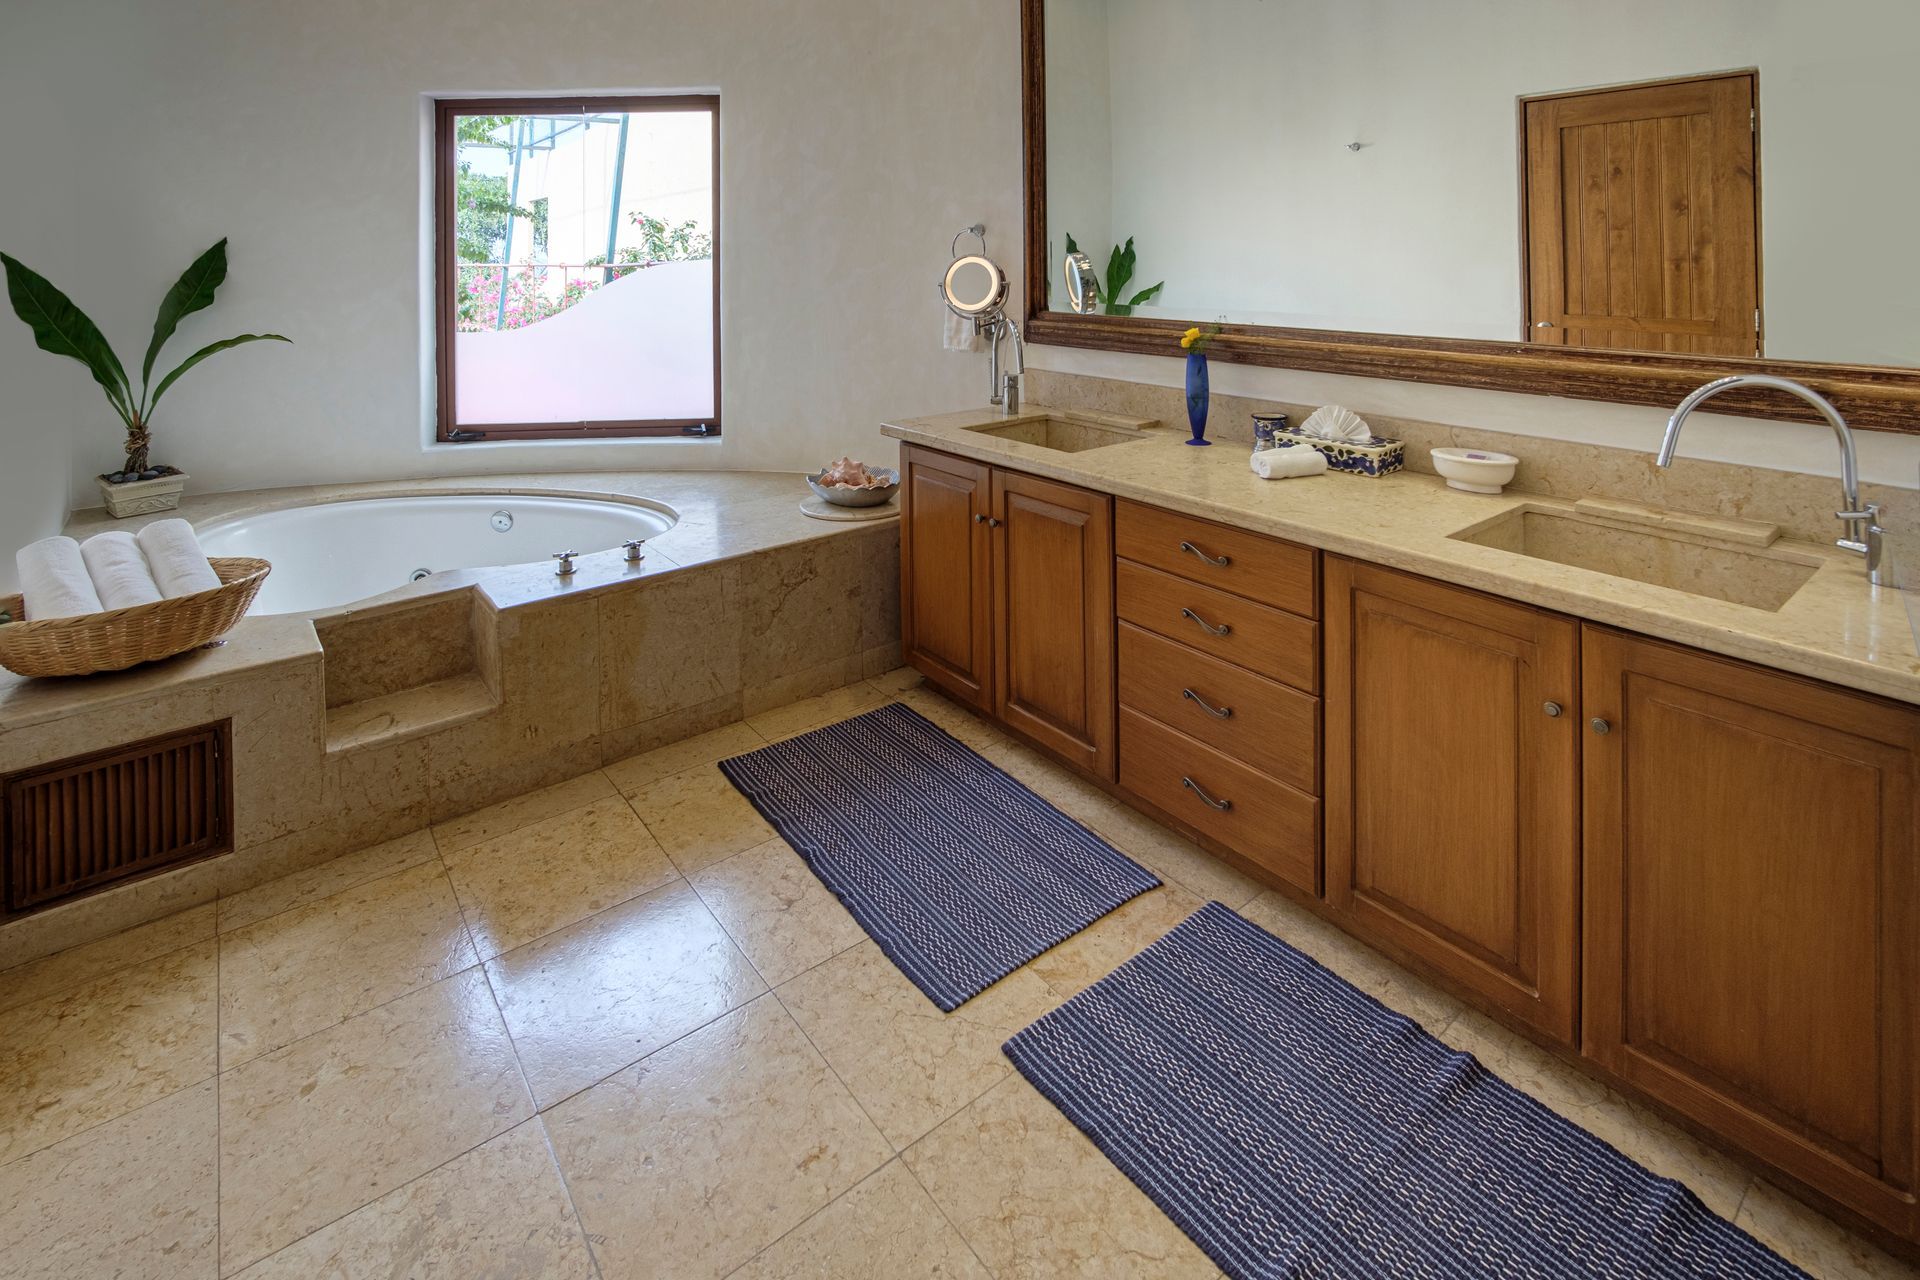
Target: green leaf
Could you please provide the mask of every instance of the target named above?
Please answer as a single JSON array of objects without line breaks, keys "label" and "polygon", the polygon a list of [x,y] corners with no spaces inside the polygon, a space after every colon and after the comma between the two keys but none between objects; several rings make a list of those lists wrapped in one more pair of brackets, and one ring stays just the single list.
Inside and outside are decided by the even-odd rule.
[{"label": "green leaf", "polygon": [[56,287],[12,257],[2,253],[9,298],[18,317],[29,326],[40,349],[72,358],[87,367],[121,418],[131,426],[133,408],[130,388],[121,362],[95,324]]},{"label": "green leaf", "polygon": [[143,364],[143,391],[150,382],[155,361],[164,344],[173,336],[181,319],[210,305],[217,289],[227,275],[226,238],[222,239],[198,257],[167,293],[160,306],[155,322],[152,339]]},{"label": "green leaf", "polygon": [[290,339],[278,334],[245,334],[213,343],[197,351],[165,377],[154,391],[148,405],[149,409],[155,406],[167,389],[186,372],[205,359],[222,351],[252,342],[263,341],[277,341],[291,343]]},{"label": "green leaf", "polygon": [[1164,280],[1136,294],[1128,300],[1126,305],[1130,308],[1148,302],[1164,288]]}]

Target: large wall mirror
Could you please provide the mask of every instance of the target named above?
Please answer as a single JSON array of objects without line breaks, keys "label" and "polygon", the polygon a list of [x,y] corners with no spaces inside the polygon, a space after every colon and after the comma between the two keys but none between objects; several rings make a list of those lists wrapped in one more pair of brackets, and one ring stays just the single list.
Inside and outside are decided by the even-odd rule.
[{"label": "large wall mirror", "polygon": [[[1025,0],[1029,337],[1044,342],[1171,354],[1171,335],[1195,322],[1223,325],[1217,355],[1262,364],[1644,403],[1671,403],[1706,378],[1762,367],[1827,389],[1858,424],[1920,432],[1920,76],[1920,5],[1908,0],[1724,0],[1438,5],[1422,0]],[[1099,295],[1090,315],[1073,310],[1061,269],[1071,249],[1090,257]],[[1769,416],[1800,417],[1800,406],[1757,397],[1732,407]]]}]

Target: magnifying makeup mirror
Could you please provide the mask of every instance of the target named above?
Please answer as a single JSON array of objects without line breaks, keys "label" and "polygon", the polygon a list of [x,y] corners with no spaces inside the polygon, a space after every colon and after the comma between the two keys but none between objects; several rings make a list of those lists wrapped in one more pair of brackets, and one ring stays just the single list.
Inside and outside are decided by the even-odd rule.
[{"label": "magnifying makeup mirror", "polygon": [[984,255],[967,255],[953,261],[944,278],[943,289],[947,305],[961,316],[988,322],[1002,311],[1009,289],[1007,277],[998,265]]},{"label": "magnifying makeup mirror", "polygon": [[1097,301],[1098,287],[1091,259],[1083,252],[1073,251],[1064,256],[1063,271],[1070,307],[1076,314],[1092,314]]}]

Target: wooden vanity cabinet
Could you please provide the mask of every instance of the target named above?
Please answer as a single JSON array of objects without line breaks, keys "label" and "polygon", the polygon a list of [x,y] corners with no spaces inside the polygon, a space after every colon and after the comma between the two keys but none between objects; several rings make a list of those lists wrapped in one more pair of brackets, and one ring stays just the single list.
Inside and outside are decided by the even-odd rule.
[{"label": "wooden vanity cabinet", "polygon": [[1914,1194],[1920,1175],[1916,1021],[1920,1019],[1920,891],[1916,881],[1916,761],[1920,759],[1920,712],[1879,699],[1596,626],[1584,632],[1584,1049],[1608,1071],[1909,1240],[1920,1234]]},{"label": "wooden vanity cabinet", "polygon": [[1577,622],[1560,615],[1331,555],[1325,559],[1325,894],[1329,907],[1359,936],[1414,956],[1540,1031],[1571,1046],[1576,1042],[1579,905]]},{"label": "wooden vanity cabinet", "polygon": [[991,715],[1084,770],[1111,781],[1115,773],[1112,501],[1105,495],[909,445],[902,450],[902,636],[905,661],[950,695]]}]

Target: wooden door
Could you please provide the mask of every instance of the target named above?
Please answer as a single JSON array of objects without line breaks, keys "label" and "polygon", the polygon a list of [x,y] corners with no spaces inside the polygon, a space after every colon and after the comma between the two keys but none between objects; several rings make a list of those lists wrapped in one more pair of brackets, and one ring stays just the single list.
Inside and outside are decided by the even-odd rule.
[{"label": "wooden door", "polygon": [[1585,730],[1585,1052],[1617,1074],[1824,1192],[1911,1238],[1916,1232],[1916,967],[1915,775],[1920,713],[1836,688],[1591,626],[1583,639],[1585,711],[1609,731]]},{"label": "wooden door", "polygon": [[1325,558],[1325,868],[1327,900],[1356,933],[1413,955],[1548,1034],[1572,1045],[1577,1025],[1578,891],[1577,631],[1571,620],[1533,608],[1341,558]]},{"label": "wooden door", "polygon": [[905,661],[954,697],[983,710],[992,710],[992,607],[989,508],[991,501],[990,467],[913,446],[902,450],[901,595],[902,642]]},{"label": "wooden door", "polygon": [[1739,74],[1541,99],[1525,102],[1527,338],[1552,345],[1747,357],[1761,355],[1754,75]]},{"label": "wooden door", "polygon": [[1115,777],[1115,690],[1112,509],[1108,496],[996,468],[992,486],[996,662],[996,710],[1001,720],[1082,768],[1110,780]]}]

